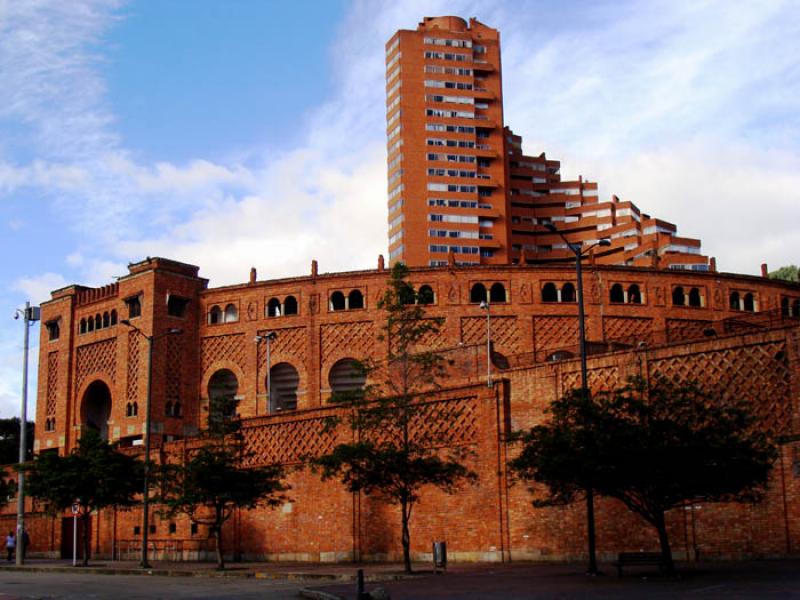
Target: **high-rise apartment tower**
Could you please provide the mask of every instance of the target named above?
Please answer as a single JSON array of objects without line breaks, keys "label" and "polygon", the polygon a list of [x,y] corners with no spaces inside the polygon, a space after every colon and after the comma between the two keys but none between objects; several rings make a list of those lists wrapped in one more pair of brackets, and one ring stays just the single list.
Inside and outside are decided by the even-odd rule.
[{"label": "high-rise apartment tower", "polygon": [[[599,201],[597,184],[583,180],[561,181],[560,163],[544,156],[524,156],[521,139],[505,126],[503,116],[500,33],[476,20],[447,16],[424,19],[415,30],[399,30],[386,45],[389,252],[390,262],[401,260],[411,266],[444,265],[450,260],[464,264],[542,263],[574,259],[561,234],[572,244],[590,245],[602,238],[610,239],[611,245],[595,248],[595,258],[599,263],[708,270],[708,259],[700,253],[700,240],[677,237],[676,226],[641,213],[633,203],[620,201],[615,195],[609,201]],[[560,233],[549,231],[552,224]]]}]

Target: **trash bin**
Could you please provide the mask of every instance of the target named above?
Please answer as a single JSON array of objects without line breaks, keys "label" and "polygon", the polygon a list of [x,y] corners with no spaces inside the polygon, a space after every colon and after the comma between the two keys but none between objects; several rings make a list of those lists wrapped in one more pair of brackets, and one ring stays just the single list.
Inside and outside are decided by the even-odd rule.
[{"label": "trash bin", "polygon": [[446,571],[447,565],[447,549],[445,541],[433,541],[433,554],[434,570],[440,568]]}]

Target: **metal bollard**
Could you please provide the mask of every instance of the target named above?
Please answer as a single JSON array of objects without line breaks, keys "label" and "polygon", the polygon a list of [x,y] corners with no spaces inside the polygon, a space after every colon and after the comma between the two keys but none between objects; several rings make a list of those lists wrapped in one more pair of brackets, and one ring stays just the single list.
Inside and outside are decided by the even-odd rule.
[{"label": "metal bollard", "polygon": [[364,574],[363,569],[357,569],[357,600],[369,600],[369,595],[365,593],[364,586]]}]

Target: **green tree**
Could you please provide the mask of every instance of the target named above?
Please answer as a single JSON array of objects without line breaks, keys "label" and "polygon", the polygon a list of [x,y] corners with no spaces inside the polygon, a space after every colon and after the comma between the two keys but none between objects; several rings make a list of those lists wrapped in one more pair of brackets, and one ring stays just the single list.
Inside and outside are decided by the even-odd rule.
[{"label": "green tree", "polygon": [[15,480],[9,476],[8,472],[3,469],[0,473],[0,506],[7,505],[16,494],[17,486]]},{"label": "green tree", "polygon": [[665,519],[665,512],[696,502],[755,501],[759,499],[777,455],[776,448],[746,402],[728,403],[694,385],[678,385],[661,378],[649,387],[639,378],[620,389],[586,398],[577,390],[552,403],[549,421],[532,429],[523,436],[521,452],[510,465],[522,479],[546,485],[547,498],[536,501],[536,505],[572,502],[589,483],[600,495],[618,499],[657,530],[665,570],[672,573],[674,568]]},{"label": "green tree", "polygon": [[[378,305],[385,312],[386,320],[381,338],[388,346],[387,362],[379,365],[371,361],[361,363],[359,369],[381,380],[381,385],[371,384],[364,389],[335,396],[331,401],[350,407],[345,419],[354,433],[354,442],[337,445],[329,454],[311,459],[312,467],[320,470],[323,479],[337,478],[351,492],[362,492],[388,504],[399,506],[401,519],[403,559],[406,572],[412,572],[410,553],[411,543],[409,525],[413,507],[419,500],[424,487],[432,486],[449,493],[456,491],[462,482],[475,480],[478,476],[463,465],[465,450],[447,449],[447,441],[443,434],[439,439],[430,434],[423,438],[418,431],[418,424],[424,417],[426,394],[437,387],[446,367],[444,359],[437,353],[421,349],[427,337],[437,332],[442,324],[440,319],[426,318],[424,304],[429,299],[420,297],[406,278],[409,270],[399,262],[393,267],[386,291]],[[331,425],[338,425],[343,419],[335,418]]]},{"label": "green tree", "polygon": [[161,496],[156,500],[163,504],[163,514],[170,516],[185,514],[192,522],[207,525],[210,535],[214,536],[218,570],[225,570],[222,528],[238,508],[250,509],[260,506],[274,507],[286,500],[283,493],[290,488],[283,483],[284,471],[281,465],[276,464],[259,467],[244,467],[245,461],[250,455],[246,448],[241,429],[241,420],[235,415],[237,403],[232,397],[212,398],[209,409],[208,428],[204,433],[202,445],[179,464],[167,464],[162,466],[159,473]]},{"label": "green tree", "polygon": [[[0,419],[0,464],[13,464],[19,462],[20,426],[20,420],[18,417],[10,418]],[[34,429],[34,423],[29,421],[27,425],[26,440],[27,444],[27,459],[30,460],[33,455]]]},{"label": "green tree", "polygon": [[135,497],[141,492],[143,483],[143,463],[135,458],[121,453],[101,438],[96,431],[90,430],[84,433],[78,442],[78,446],[68,455],[63,457],[53,453],[42,453],[22,468],[26,474],[25,493],[44,503],[48,511],[54,514],[67,508],[77,501],[80,505],[78,516],[85,534],[83,538],[83,566],[88,565],[90,548],[89,539],[90,516],[93,511],[112,506],[132,506],[139,502]]},{"label": "green tree", "polygon": [[800,268],[796,265],[787,265],[769,273],[769,277],[772,279],[784,280],[792,282],[800,282]]}]

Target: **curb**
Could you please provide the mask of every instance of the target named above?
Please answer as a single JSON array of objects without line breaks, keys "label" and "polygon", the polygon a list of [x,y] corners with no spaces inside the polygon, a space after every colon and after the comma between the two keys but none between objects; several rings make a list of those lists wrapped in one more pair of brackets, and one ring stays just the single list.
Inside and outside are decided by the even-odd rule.
[{"label": "curb", "polygon": [[307,588],[302,588],[297,592],[301,597],[306,598],[313,600],[346,600],[342,597],[328,592]]}]

